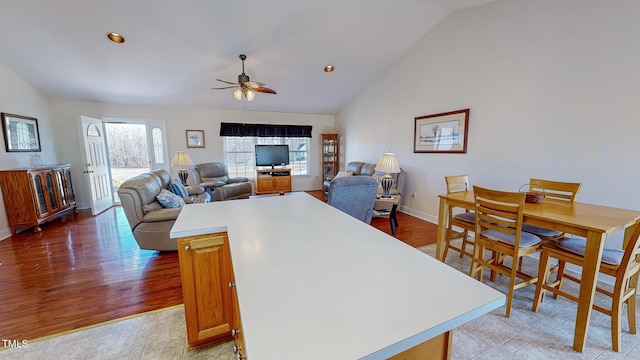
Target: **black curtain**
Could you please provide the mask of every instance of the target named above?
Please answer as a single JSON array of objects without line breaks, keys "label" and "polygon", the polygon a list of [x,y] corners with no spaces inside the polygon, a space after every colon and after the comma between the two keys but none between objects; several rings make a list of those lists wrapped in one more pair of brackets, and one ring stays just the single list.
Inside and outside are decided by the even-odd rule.
[{"label": "black curtain", "polygon": [[260,124],[227,123],[226,123],[222,122],[220,130],[220,136],[254,137],[304,137],[311,138],[312,126],[300,125],[282,125]]}]

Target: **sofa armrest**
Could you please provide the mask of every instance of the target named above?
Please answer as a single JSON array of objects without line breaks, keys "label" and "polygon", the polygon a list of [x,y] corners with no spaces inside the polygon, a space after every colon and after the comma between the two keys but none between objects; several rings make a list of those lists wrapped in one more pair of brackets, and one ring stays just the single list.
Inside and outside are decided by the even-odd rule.
[{"label": "sofa armrest", "polygon": [[328,194],[331,183],[331,180],[324,180],[323,183],[323,191],[326,193],[324,194]]},{"label": "sofa armrest", "polygon": [[189,195],[198,195],[204,193],[205,191],[204,187],[197,185],[190,185],[185,187]]},{"label": "sofa armrest", "polygon": [[193,195],[183,198],[186,204],[203,203],[210,202],[211,200],[211,195],[206,192],[201,193],[203,194],[199,194]]},{"label": "sofa armrest", "polygon": [[220,187],[225,185],[226,184],[222,181],[216,180],[210,180],[212,181],[208,181],[200,182],[198,185],[205,188],[215,188]]},{"label": "sofa armrest", "polygon": [[229,178],[227,182],[228,184],[233,183],[249,182],[248,181],[250,180],[246,177],[235,177],[233,178]]},{"label": "sofa armrest", "polygon": [[145,214],[143,218],[143,222],[160,222],[170,220],[176,220],[182,208],[168,208],[164,209],[154,210],[149,212]]},{"label": "sofa armrest", "polygon": [[203,186],[195,185],[190,185],[185,187],[189,195],[183,198],[186,204],[210,202],[211,196],[206,191]]}]

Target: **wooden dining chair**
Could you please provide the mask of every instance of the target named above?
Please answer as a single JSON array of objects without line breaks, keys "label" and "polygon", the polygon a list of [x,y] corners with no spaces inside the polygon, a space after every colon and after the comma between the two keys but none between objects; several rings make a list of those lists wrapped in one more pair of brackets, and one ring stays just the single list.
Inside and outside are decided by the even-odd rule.
[{"label": "wooden dining chair", "polygon": [[[476,222],[474,255],[472,261],[470,272],[470,276],[475,276],[482,282],[483,268],[489,268],[492,272],[492,281],[495,277],[494,273],[501,274],[509,277],[509,288],[507,296],[506,317],[510,316],[511,307],[514,290],[537,283],[537,275],[532,275],[522,272],[517,265],[522,257],[538,251],[541,241],[538,236],[522,231],[523,212],[526,194],[522,192],[507,192],[482,188],[474,186]],[[485,259],[485,249],[491,251],[490,259]],[[505,260],[508,256],[512,259],[510,267]],[[522,281],[516,283],[517,278]]]},{"label": "wooden dining chair", "polygon": [[[612,302],[610,308],[605,308],[594,303],[592,308],[611,317],[611,332],[612,344],[614,351],[621,352],[621,318],[624,305],[627,304],[627,314],[630,334],[636,334],[636,299],[638,276],[640,269],[638,258],[640,254],[640,224],[637,224],[634,232],[628,241],[624,250],[604,247],[602,261],[599,272],[616,278],[612,291],[596,286],[597,291],[610,297]],[[566,262],[580,266],[584,265],[584,254],[587,240],[583,238],[570,238],[561,240],[557,244],[551,243],[542,245],[542,250],[538,275],[539,279],[536,289],[532,310],[536,312],[543,299],[544,292],[549,291],[553,293],[555,298],[559,295],[579,303],[579,296],[563,291],[564,279],[568,279],[575,282],[580,283],[580,279],[564,272]],[[559,263],[559,267],[557,280],[549,283],[551,257],[557,259]]]},{"label": "wooden dining chair", "polygon": [[[454,207],[450,207],[448,215],[449,222],[445,237],[445,245],[443,257],[446,261],[447,254],[449,249],[459,252],[461,258],[465,255],[473,258],[473,249],[470,251],[466,250],[468,245],[474,246],[474,242],[469,237],[469,232],[475,231],[475,213],[468,210],[454,214]],[[469,190],[469,181],[467,175],[457,175],[455,176],[445,176],[445,180],[448,194],[460,192],[465,192]],[[462,242],[460,248],[451,243],[452,239],[462,238]],[[454,231],[453,226],[463,229],[462,232]]]},{"label": "wooden dining chair", "polygon": [[[548,198],[565,201],[572,203],[581,187],[581,183],[564,182],[531,178],[529,182],[529,187],[528,192],[543,195]],[[523,231],[534,234],[540,237],[543,242],[550,241],[556,241],[564,236],[564,233],[561,231],[550,229],[526,223],[523,223]]]}]

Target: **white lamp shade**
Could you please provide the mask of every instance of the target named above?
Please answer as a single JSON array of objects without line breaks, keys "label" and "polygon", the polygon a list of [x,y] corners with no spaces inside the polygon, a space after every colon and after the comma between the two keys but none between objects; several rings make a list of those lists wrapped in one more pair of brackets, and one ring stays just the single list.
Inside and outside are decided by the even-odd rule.
[{"label": "white lamp shade", "polygon": [[375,170],[384,173],[400,173],[401,170],[398,161],[397,157],[394,153],[387,152],[382,155],[375,168]]},{"label": "white lamp shade", "polygon": [[174,156],[173,160],[172,161],[171,166],[178,166],[193,165],[193,163],[189,156],[186,152],[182,151],[178,151]]},{"label": "white lamp shade", "polygon": [[255,99],[255,95],[256,95],[254,91],[250,90],[249,89],[246,93],[247,100],[249,101],[253,101]]},{"label": "white lamp shade", "polygon": [[234,98],[239,101],[243,100],[242,99],[242,90],[240,89],[238,89],[233,92],[233,94]]}]

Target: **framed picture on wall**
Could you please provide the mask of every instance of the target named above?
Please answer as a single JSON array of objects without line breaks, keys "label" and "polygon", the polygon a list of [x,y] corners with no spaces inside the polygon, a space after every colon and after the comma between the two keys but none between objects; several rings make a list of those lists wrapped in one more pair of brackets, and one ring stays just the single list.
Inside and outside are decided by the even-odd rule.
[{"label": "framed picture on wall", "polygon": [[38,126],[37,119],[35,118],[12,114],[2,113],[1,116],[6,152],[41,152]]},{"label": "framed picture on wall", "polygon": [[464,109],[444,113],[415,117],[414,138],[414,153],[466,153],[468,132],[469,109]]},{"label": "framed picture on wall", "polygon": [[187,149],[188,148],[204,148],[205,146],[204,130],[186,130]]}]

